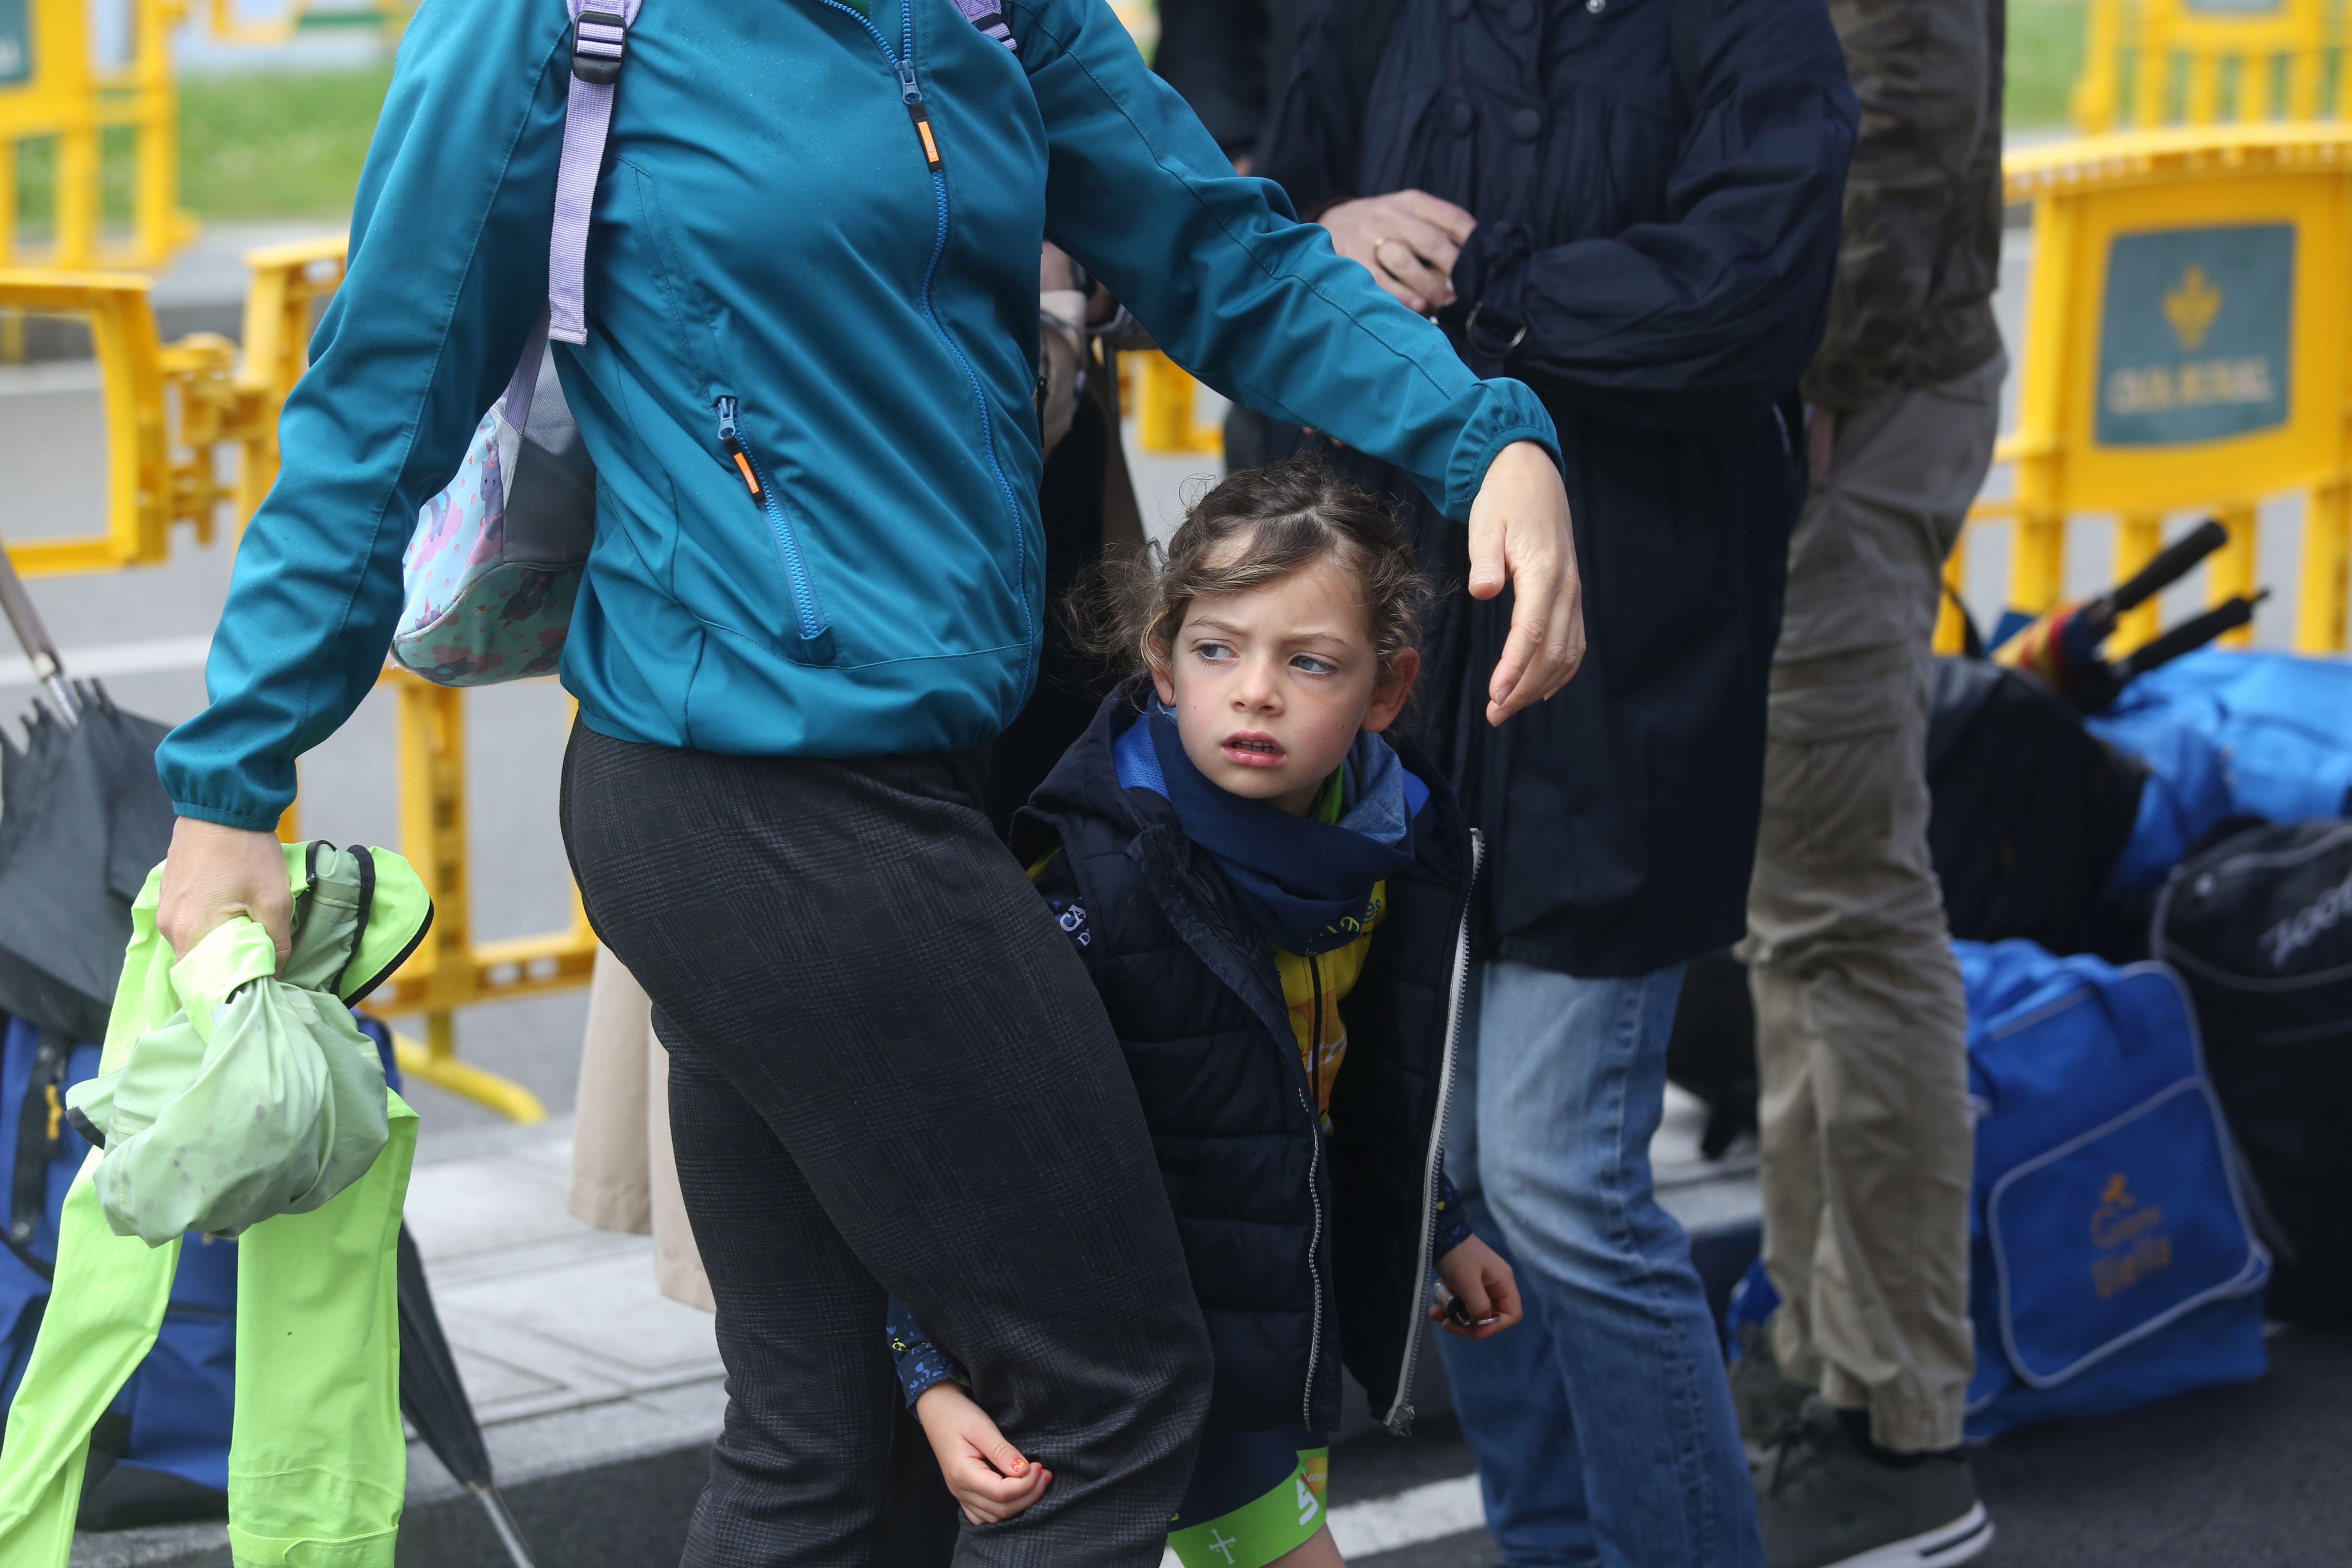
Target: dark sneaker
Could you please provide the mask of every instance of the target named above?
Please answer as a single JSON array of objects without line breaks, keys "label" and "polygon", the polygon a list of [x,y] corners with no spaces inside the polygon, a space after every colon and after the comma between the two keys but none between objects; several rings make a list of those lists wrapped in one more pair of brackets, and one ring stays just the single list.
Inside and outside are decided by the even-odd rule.
[{"label": "dark sneaker", "polygon": [[1992,1524],[1978,1499],[1970,1468],[1958,1454],[1927,1456],[1899,1467],[1872,1457],[1856,1443],[1838,1412],[1816,1396],[1781,1433],[1756,1479],[1768,1568],[1943,1568],[1976,1558],[1993,1540]]},{"label": "dark sneaker", "polygon": [[1743,1324],[1738,1331],[1738,1358],[1731,1363],[1728,1373],[1741,1439],[1751,1465],[1762,1463],[1774,1436],[1798,1415],[1814,1390],[1787,1377],[1780,1369],[1766,1324]]}]

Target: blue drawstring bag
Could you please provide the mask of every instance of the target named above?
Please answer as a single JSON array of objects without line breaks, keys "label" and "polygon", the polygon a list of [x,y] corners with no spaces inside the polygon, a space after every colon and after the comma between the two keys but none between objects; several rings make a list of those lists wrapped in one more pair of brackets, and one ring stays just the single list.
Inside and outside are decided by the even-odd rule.
[{"label": "blue drawstring bag", "polygon": [[[1978,1442],[2021,1425],[2116,1413],[2207,1386],[2250,1380],[2264,1370],[2263,1290],[2271,1265],[2252,1235],[2236,1153],[2203,1066],[2194,1016],[2177,975],[2158,963],[2119,969],[2090,955],[2057,958],[2030,942],[1955,942],[1969,998],[1969,1084],[1977,1119],[1971,1216],[1970,1310],[1977,1342],[1965,1436]],[[1732,1299],[1726,1327],[1764,1321],[1779,1301],[1759,1261]]]}]

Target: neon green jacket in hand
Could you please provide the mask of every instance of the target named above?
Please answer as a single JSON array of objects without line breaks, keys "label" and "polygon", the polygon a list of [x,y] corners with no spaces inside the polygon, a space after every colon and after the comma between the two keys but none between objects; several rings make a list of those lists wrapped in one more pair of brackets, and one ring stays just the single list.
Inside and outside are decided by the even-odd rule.
[{"label": "neon green jacket in hand", "polygon": [[295,903],[293,955],[276,976],[269,938],[248,921],[234,920],[178,962],[154,929],[161,868],[142,891],[98,1077],[68,1100],[112,1146],[91,1155],[66,1198],[51,1301],[0,1443],[0,1561],[14,1568],[65,1568],[92,1426],[154,1342],[177,1261],[179,1232],[142,1240],[176,1214],[208,1228],[239,1231],[236,1413],[228,1468],[231,1552],[238,1568],[390,1568],[405,1483],[405,1448],[399,1415],[394,1248],[415,1142],[415,1113],[384,1087],[373,1047],[352,1027],[342,1005],[373,988],[421,939],[432,911],[413,869],[395,853],[311,844],[286,850]]}]

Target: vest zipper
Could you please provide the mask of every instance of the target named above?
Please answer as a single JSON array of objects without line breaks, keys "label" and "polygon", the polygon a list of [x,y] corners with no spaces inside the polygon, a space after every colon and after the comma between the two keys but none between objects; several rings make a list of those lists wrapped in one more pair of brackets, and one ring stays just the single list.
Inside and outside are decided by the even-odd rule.
[{"label": "vest zipper", "polygon": [[1418,1343],[1425,1319],[1425,1306],[1433,1264],[1430,1254],[1433,1239],[1435,1183],[1440,1167],[1461,1025],[1465,1014],[1471,965],[1469,923],[1470,900],[1483,859],[1483,835],[1472,829],[1470,875],[1465,886],[1435,1113],[1424,1163],[1416,1280],[1397,1394],[1383,1421],[1388,1430],[1400,1436],[1409,1435],[1415,1414],[1412,1401],[1416,1371]]},{"label": "vest zipper", "polygon": [[1003,501],[1016,542],[1016,581],[1020,593],[1025,638],[1034,647],[1038,637],[1027,579],[1026,533],[1020,507],[997,455],[984,389],[969,359],[947,331],[933,307],[932,283],[944,250],[948,231],[949,210],[941,153],[917,77],[912,20],[914,0],[900,0],[901,47],[896,53],[869,17],[838,0],[822,2],[853,19],[866,32],[891,68],[917,135],[933,186],[936,216],[934,240],[919,291],[919,304],[933,331],[961,368],[976,408],[982,449]]},{"label": "vest zipper", "polygon": [[1324,1222],[1321,1185],[1318,1178],[1323,1163],[1323,1138],[1311,1093],[1301,1092],[1301,1104],[1307,1114],[1313,1138],[1309,1174],[1309,1192],[1314,1221],[1307,1259],[1314,1301],[1311,1323],[1309,1354],[1302,1399],[1302,1427],[1315,1427],[1313,1401],[1319,1359],[1323,1321],[1323,1292],[1318,1259]]},{"label": "vest zipper", "polygon": [[802,640],[812,642],[829,629],[796,536],[783,510],[781,500],[756,457],[740,438],[738,426],[739,400],[730,395],[716,399],[719,441],[745,483],[751,501],[763,511],[788,583]]}]

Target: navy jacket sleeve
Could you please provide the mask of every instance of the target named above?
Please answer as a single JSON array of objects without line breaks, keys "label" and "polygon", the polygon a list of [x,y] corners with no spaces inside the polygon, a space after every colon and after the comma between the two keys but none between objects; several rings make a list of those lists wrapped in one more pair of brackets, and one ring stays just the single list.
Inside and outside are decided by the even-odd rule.
[{"label": "navy jacket sleeve", "polygon": [[963,1372],[928,1337],[909,1309],[893,1296],[886,1304],[886,1330],[902,1394],[908,1408],[912,1409],[923,1393],[940,1382],[965,1383]]},{"label": "navy jacket sleeve", "polygon": [[1431,1258],[1433,1263],[1474,1237],[1475,1233],[1465,1214],[1460,1197],[1444,1171],[1441,1158],[1433,1205]]},{"label": "navy jacket sleeve", "polygon": [[1442,332],[1381,290],[1359,264],[1339,258],[1322,228],[1297,223],[1279,187],[1238,174],[1181,97],[1150,72],[1114,12],[1099,0],[1019,0],[1009,7],[1048,139],[1047,235],[1107,283],[1171,356],[1219,392],[1268,416],[1315,427],[1407,471],[1450,518],[1465,520],[1491,458],[1507,443],[1531,439],[1559,453],[1553,424],[1534,394],[1513,380],[1481,380],[1463,364]]},{"label": "navy jacket sleeve", "polygon": [[1827,12],[1812,0],[1721,0],[1701,56],[1698,90],[1662,221],[1634,225],[1613,236],[1539,247],[1524,224],[1482,224],[1464,248],[1453,273],[1459,301],[1445,317],[1457,329],[1479,310],[1470,352],[1481,356],[1526,333],[1502,359],[1507,367],[1574,404],[1652,424],[1705,426],[1748,417],[1799,382],[1822,333],[1840,237],[1842,193],[1855,136],[1856,109]]}]

